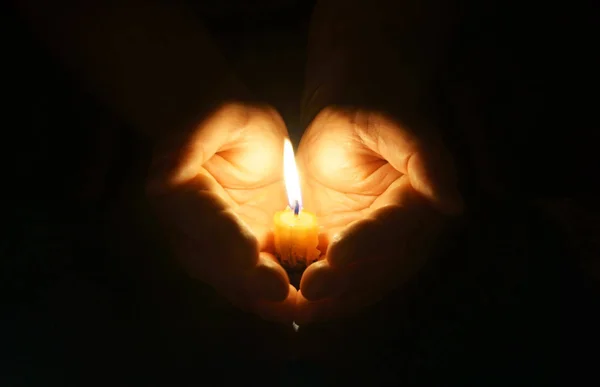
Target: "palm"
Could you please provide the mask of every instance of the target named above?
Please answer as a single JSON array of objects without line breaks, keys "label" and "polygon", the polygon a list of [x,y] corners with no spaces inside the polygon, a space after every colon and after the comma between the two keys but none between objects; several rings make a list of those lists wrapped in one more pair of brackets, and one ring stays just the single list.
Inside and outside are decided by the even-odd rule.
[{"label": "palm", "polygon": [[299,154],[306,194],[306,207],[316,212],[323,227],[330,234],[334,234],[352,222],[370,216],[372,212],[397,201],[399,190],[409,189],[410,185],[404,183],[408,179],[378,153],[366,145],[360,134],[354,130],[349,130],[343,117],[331,117],[322,123],[323,128],[316,128],[318,132],[309,133],[303,140]]},{"label": "palm", "polygon": [[286,135],[284,126],[278,115],[273,111],[234,106],[219,110],[209,121],[198,136],[189,138],[185,151],[175,155],[178,165],[175,176],[172,180],[183,182],[192,179],[196,180],[196,189],[202,193],[196,198],[219,212],[232,212],[240,218],[260,242],[265,241],[271,226],[273,214],[285,206],[285,194],[282,165],[283,139]]},{"label": "palm", "polygon": [[324,228],[330,232],[334,233],[354,221],[367,217],[375,210],[381,208],[384,203],[390,203],[395,193],[392,188],[398,186],[404,178],[403,174],[395,170],[389,163],[375,155],[364,154],[347,160],[348,164],[330,162],[326,170],[308,164],[304,177],[307,190],[311,194],[307,204],[315,209]]},{"label": "palm", "polygon": [[[457,206],[452,196],[446,194],[433,171],[439,170],[439,165],[451,167],[451,163],[437,163],[437,155],[443,154],[441,147],[434,150],[423,143],[423,139],[389,118],[375,113],[326,109],[317,116],[303,137],[298,156],[304,187],[306,208],[316,212],[324,229],[324,241],[328,242],[326,258],[308,267],[302,278],[298,304],[297,321],[307,321],[323,319],[355,310],[376,300],[392,288],[405,281],[420,267],[437,233],[441,218],[433,208],[437,206],[443,211]],[[451,168],[443,179],[453,180]]]},{"label": "palm", "polygon": [[221,107],[195,130],[169,152],[158,154],[156,166],[166,165],[167,175],[158,174],[158,187],[156,200],[172,240],[176,255],[189,274],[210,284],[235,304],[252,310],[267,318],[288,321],[296,294],[291,292],[285,272],[269,252],[269,233],[274,212],[286,206],[282,172],[283,141],[286,136],[285,126],[279,116],[271,110],[237,105]]},{"label": "palm", "polygon": [[[264,242],[272,225],[273,214],[285,207],[285,191],[281,166],[282,150],[283,143],[278,135],[265,131],[254,130],[239,139],[233,141],[225,146],[205,163],[203,167],[212,177],[216,183],[216,192],[225,200],[228,205],[250,228],[260,242]],[[274,144],[268,147],[264,144]]]},{"label": "palm", "polygon": [[[215,184],[211,187],[213,194],[224,200],[225,208],[233,211],[246,224],[262,246],[267,243],[275,212],[285,207],[285,196],[283,180],[280,174],[271,177],[270,181],[266,181],[264,185],[260,185],[255,188],[243,188],[243,182],[240,186],[228,180],[233,176],[246,182],[253,179],[253,171],[243,170],[226,158],[232,155],[216,155],[209,160],[203,169]],[[248,158],[243,155],[233,155],[237,158]]]}]

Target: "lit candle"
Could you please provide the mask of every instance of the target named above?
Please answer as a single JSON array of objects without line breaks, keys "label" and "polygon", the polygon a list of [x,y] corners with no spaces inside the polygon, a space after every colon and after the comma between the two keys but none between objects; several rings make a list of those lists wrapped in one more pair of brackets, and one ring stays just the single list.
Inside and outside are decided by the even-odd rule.
[{"label": "lit candle", "polygon": [[292,145],[290,141],[286,139],[284,143],[284,176],[289,205],[285,210],[277,212],[274,217],[274,242],[276,253],[284,267],[294,270],[303,269],[318,259],[320,255],[318,248],[318,234],[319,230],[316,215],[302,209],[300,182]]}]

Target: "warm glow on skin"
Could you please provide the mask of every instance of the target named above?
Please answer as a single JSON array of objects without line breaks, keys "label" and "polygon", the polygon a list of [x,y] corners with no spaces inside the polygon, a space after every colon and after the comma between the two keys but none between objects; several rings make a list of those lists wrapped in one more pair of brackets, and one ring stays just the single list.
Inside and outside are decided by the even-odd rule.
[{"label": "warm glow on skin", "polygon": [[255,313],[267,319],[291,323],[297,291],[289,285],[288,277],[271,252],[269,236],[272,228],[273,214],[286,206],[285,190],[282,173],[283,144],[287,134],[283,121],[274,110],[237,103],[224,105],[210,114],[185,138],[156,154],[153,169],[153,179],[147,188],[168,229],[176,257],[192,277],[200,279],[213,287],[235,305]]},{"label": "warm glow on skin", "polygon": [[310,265],[303,274],[298,297],[296,321],[301,324],[312,321],[324,320],[350,313],[376,301],[386,293],[412,276],[424,262],[441,227],[442,213],[455,214],[460,212],[462,204],[456,187],[452,161],[438,143],[432,142],[426,144],[410,129],[384,115],[366,111],[329,108],[321,111],[304,134],[298,152],[299,167],[302,171],[306,206],[316,211],[326,242],[326,257]]}]

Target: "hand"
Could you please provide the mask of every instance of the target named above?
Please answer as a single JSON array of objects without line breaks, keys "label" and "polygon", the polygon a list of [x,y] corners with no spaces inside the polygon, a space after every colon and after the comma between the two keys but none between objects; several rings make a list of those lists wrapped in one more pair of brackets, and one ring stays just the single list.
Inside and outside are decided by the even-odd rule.
[{"label": "hand", "polygon": [[290,284],[286,273],[274,256],[266,251],[270,249],[270,231],[275,211],[285,207],[286,203],[282,172],[283,143],[288,134],[280,117],[274,110],[229,103],[208,116],[191,134],[174,139],[155,154],[153,178],[149,186],[149,191],[165,224],[177,257],[190,275],[209,284],[238,307],[258,314],[267,319],[291,323],[297,292]]},{"label": "hand", "polygon": [[323,229],[327,247],[326,258],[309,266],[303,275],[298,296],[296,320],[299,324],[332,318],[355,311],[378,300],[388,291],[410,278],[422,265],[443,223],[444,214],[458,214],[462,208],[462,202],[456,187],[456,178],[451,158],[432,134],[417,134],[385,115],[358,110],[328,109],[322,111],[314,120],[303,137],[298,152],[299,171],[302,175],[306,209],[316,212]]}]

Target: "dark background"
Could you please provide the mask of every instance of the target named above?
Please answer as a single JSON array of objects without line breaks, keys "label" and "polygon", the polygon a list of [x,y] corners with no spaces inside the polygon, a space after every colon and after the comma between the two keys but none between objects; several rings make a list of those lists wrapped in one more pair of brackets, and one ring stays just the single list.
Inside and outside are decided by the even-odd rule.
[{"label": "dark background", "polygon": [[[488,385],[578,385],[596,369],[598,360],[597,290],[587,272],[580,270],[579,250],[555,216],[558,203],[575,203],[588,223],[597,212],[597,134],[592,37],[591,4],[570,3],[553,10],[546,5],[475,3],[465,7],[465,23],[454,51],[459,59],[447,72],[446,100],[457,101],[469,89],[473,116],[486,131],[484,138],[451,135],[470,182],[465,185],[469,206],[464,228],[452,236],[444,251],[393,303],[390,298],[359,316],[333,323],[301,328],[297,335],[290,328],[265,323],[228,307],[203,286],[190,280],[170,261],[154,225],[141,190],[149,155],[148,145],[74,81],[31,36],[12,8],[2,5],[3,47],[2,199],[0,352],[2,385],[228,385],[236,382],[286,385],[389,384]],[[295,141],[300,138],[300,102],[306,53],[305,38],[313,2],[229,2],[231,8],[216,2],[197,2],[196,9],[248,86],[281,112]],[[491,168],[506,187],[501,200],[484,194],[476,176],[484,175]],[[446,127],[464,127],[461,114],[448,114]],[[572,228],[576,237],[593,228],[576,224]],[[491,163],[482,167],[478,154]],[[449,112],[461,110],[448,103]]]}]

